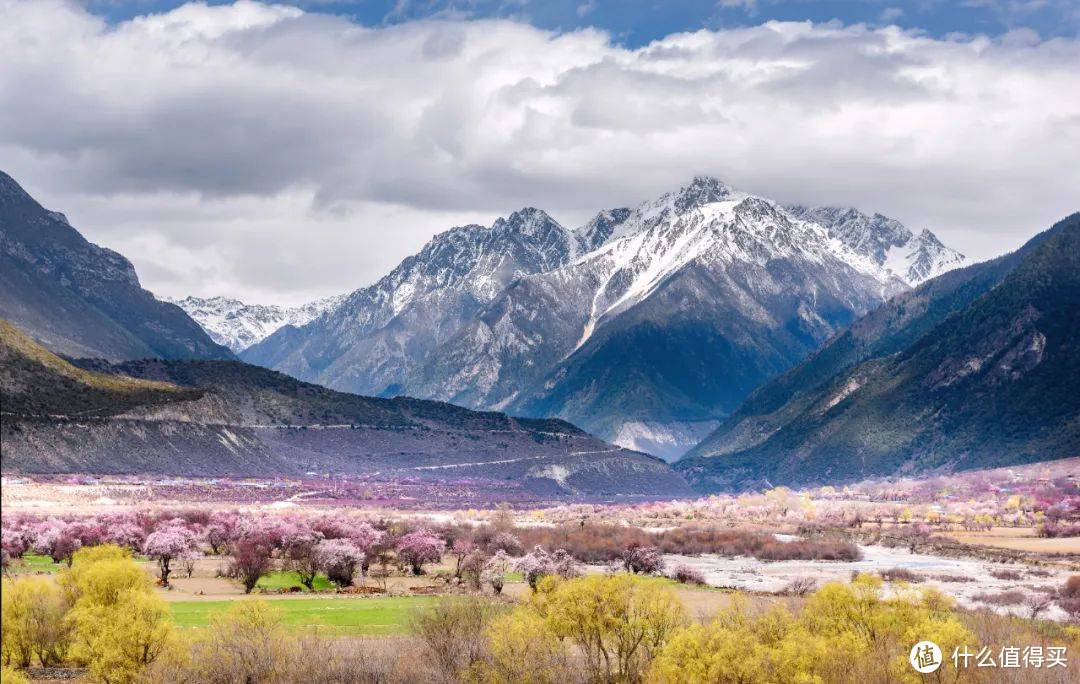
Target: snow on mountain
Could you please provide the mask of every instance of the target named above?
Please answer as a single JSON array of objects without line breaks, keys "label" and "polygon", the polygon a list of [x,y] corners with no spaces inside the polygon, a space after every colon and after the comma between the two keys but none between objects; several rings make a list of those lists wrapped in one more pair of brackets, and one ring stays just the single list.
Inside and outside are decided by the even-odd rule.
[{"label": "snow on mountain", "polygon": [[393,271],[371,286],[352,292],[327,316],[299,331],[285,330],[244,353],[245,360],[286,372],[300,378],[368,394],[393,395],[411,391],[413,375],[431,351],[454,336],[460,328],[516,280],[529,275],[553,270],[579,256],[590,239],[565,228],[540,209],[526,208],[495,221],[490,227],[471,225],[456,227],[435,236],[420,252],[403,260]]},{"label": "snow on mountain", "polygon": [[786,208],[792,215],[824,226],[830,236],[836,238],[853,250],[870,258],[878,265],[900,278],[913,287],[942,273],[965,264],[966,258],[958,252],[942,244],[934,234],[926,228],[917,236],[897,220],[879,214],[867,215],[853,208],[823,207],[809,207],[794,205]]},{"label": "snow on mountain", "polygon": [[780,207],[769,200],[738,191],[713,178],[698,177],[687,187],[640,206],[620,224],[613,235],[588,259],[602,274],[603,285],[597,289],[583,336],[577,346],[584,343],[600,318],[625,309],[642,300],[674,272],[697,259],[720,260],[728,263],[749,262],[762,266],[777,258],[808,257],[821,264],[835,258],[861,273],[880,281],[882,295],[902,290],[887,270],[843,238],[829,234],[818,223],[794,220]]},{"label": "snow on mountain", "polygon": [[207,298],[190,296],[183,299],[163,299],[179,306],[205,330],[213,340],[230,348],[235,354],[262,340],[285,325],[302,326],[342,302],[345,296],[339,295],[319,299],[303,305],[291,307],[274,305],[248,304],[236,299],[218,296]]},{"label": "snow on mountain", "polygon": [[768,199],[741,192],[711,177],[698,177],[684,187],[630,209],[603,210],[578,230],[568,230],[539,209],[526,208],[489,226],[467,225],[443,232],[374,285],[352,292],[336,308],[306,326],[282,329],[244,352],[243,359],[345,391],[388,396],[402,394],[531,416],[560,416],[608,439],[674,458],[695,436],[710,430],[764,380],[792,367],[848,323],[914,282],[947,268],[956,255],[927,232],[915,237],[896,221],[847,210],[788,209]]},{"label": "snow on mountain", "polygon": [[632,214],[632,210],[628,208],[618,208],[600,212],[586,224],[575,231],[575,237],[579,247],[579,251],[584,254],[592,251],[604,244],[611,236]]}]

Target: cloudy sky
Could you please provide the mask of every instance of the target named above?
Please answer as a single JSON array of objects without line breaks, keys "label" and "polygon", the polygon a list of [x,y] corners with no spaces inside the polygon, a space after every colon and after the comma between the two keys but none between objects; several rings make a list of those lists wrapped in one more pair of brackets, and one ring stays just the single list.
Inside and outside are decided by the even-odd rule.
[{"label": "cloudy sky", "polygon": [[64,211],[83,234],[132,258],[145,285],[161,295],[227,294],[262,302],[296,303],[370,283],[440,230],[462,223],[485,223],[522,206],[540,206],[570,227],[604,207],[636,204],[704,173],[780,201],[850,205],[895,216],[916,230],[928,226],[949,244],[978,259],[1004,252],[1080,206],[1080,10],[1074,0],[747,1],[410,2],[309,0],[283,5],[250,2],[185,4],[165,0],[0,0],[0,165],[49,208]]}]

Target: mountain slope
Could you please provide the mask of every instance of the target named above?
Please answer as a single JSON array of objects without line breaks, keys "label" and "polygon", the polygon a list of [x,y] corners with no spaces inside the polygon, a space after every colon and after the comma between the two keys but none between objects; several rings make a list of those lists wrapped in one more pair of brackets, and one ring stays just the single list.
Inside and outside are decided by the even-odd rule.
[{"label": "mountain slope", "polygon": [[3,389],[2,414],[46,416],[51,415],[110,416],[141,406],[164,404],[181,400],[197,399],[202,393],[180,388],[166,383],[100,374],[77,367],[47,351],[5,320],[0,319],[0,385]]},{"label": "mountain slope", "polygon": [[301,326],[313,320],[325,312],[336,307],[344,300],[344,295],[319,299],[300,306],[291,307],[272,305],[248,304],[234,298],[218,297],[203,298],[191,296],[182,299],[165,299],[180,307],[200,325],[215,342],[227,347],[236,354],[266,338],[284,325]]},{"label": "mountain slope", "polygon": [[741,488],[772,484],[805,484],[937,469],[969,469],[1080,455],[1080,400],[1074,386],[1080,370],[1080,215],[1075,213],[1009,256],[940,276],[861,319],[796,369],[757,390],[740,410],[675,466],[699,489]]},{"label": "mountain slope", "polygon": [[254,476],[296,475],[311,471],[399,478],[440,479],[475,478],[513,482],[532,492],[551,496],[684,495],[689,491],[684,481],[658,459],[610,446],[559,420],[514,419],[500,413],[481,413],[439,402],[361,397],[303,383],[279,373],[233,361],[147,359],[114,364],[99,360],[68,362],[45,350],[5,321],[0,321],[0,390],[5,398],[0,428],[0,464],[5,472],[38,473],[68,472]]},{"label": "mountain slope", "polygon": [[132,264],[116,252],[89,243],[58,213],[45,210],[8,175],[0,171],[0,316],[9,320],[54,351],[75,356],[93,356],[114,359],[149,357],[178,358],[232,358],[232,353],[212,341],[203,330],[177,306],[157,301],[152,294],[141,288]]}]

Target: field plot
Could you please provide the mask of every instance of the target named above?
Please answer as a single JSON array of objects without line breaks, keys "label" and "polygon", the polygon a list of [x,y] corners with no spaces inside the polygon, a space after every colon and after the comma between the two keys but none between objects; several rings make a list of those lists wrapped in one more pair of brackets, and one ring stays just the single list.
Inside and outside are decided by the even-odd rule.
[{"label": "field plot", "polygon": [[1048,538],[1038,536],[1035,528],[995,527],[988,531],[952,531],[944,534],[962,543],[1028,552],[1042,553],[1080,554],[1080,537],[1066,537]]},{"label": "field plot", "polygon": [[[408,633],[410,623],[416,613],[430,606],[436,599],[432,597],[404,597],[344,598],[329,597],[325,598],[292,598],[273,601],[274,610],[280,611],[282,624],[292,629],[310,628],[341,636],[388,636]],[[213,616],[223,613],[233,604],[230,600],[216,601],[177,601],[169,603],[176,626],[183,628],[203,628],[209,626]]]}]

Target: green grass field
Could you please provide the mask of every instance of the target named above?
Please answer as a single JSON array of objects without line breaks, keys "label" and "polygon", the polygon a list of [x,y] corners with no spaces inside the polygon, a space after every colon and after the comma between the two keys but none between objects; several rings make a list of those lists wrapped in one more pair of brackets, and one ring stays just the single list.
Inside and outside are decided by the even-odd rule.
[{"label": "green grass field", "polygon": [[[13,560],[9,568],[10,574],[15,575],[23,574],[56,573],[68,567],[65,563],[56,563],[48,556],[29,553],[23,555],[21,559]],[[138,555],[134,557],[137,562],[144,563],[154,563],[147,556]],[[182,576],[182,573],[174,573],[178,576]]]},{"label": "green grass field", "polygon": [[21,559],[13,561],[10,566],[9,572],[14,575],[21,574],[52,573],[57,572],[67,566],[53,562],[51,558],[47,556],[27,553],[23,555]]},{"label": "green grass field", "polygon": [[[298,573],[294,571],[275,571],[261,578],[257,585],[258,588],[273,591],[284,589],[298,589],[305,592],[309,590],[301,584]],[[314,590],[331,590],[335,586],[322,573],[315,577],[313,584]]]},{"label": "green grass field", "polygon": [[[413,615],[418,611],[432,605],[437,599],[429,596],[404,597],[350,598],[306,598],[271,600],[268,604],[281,611],[282,624],[295,628],[319,628],[333,634],[363,636],[386,636],[406,633]],[[235,601],[178,601],[170,604],[175,622],[181,628],[203,628],[209,625],[212,617],[227,610]]]}]

